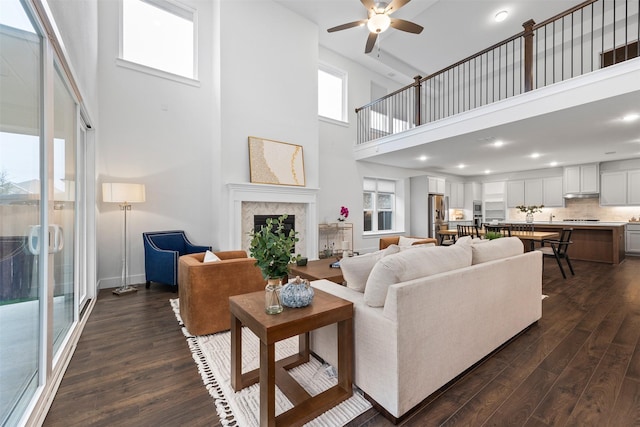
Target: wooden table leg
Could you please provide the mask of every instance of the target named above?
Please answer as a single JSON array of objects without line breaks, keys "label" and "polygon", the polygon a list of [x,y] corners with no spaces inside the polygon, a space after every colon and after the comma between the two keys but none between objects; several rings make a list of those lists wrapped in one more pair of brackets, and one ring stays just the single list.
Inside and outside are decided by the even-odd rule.
[{"label": "wooden table leg", "polygon": [[238,391],[243,388],[242,379],[242,324],[232,313],[231,316],[231,371],[231,384],[234,391]]},{"label": "wooden table leg", "polygon": [[275,380],[276,376],[275,369],[275,344],[266,344],[260,341],[260,371],[259,375],[260,393],[260,427],[275,427],[275,403],[276,389]]},{"label": "wooden table leg", "polygon": [[353,349],[354,345],[353,336],[353,318],[348,319],[340,322],[338,322],[338,385],[350,394],[352,393],[353,363]]}]

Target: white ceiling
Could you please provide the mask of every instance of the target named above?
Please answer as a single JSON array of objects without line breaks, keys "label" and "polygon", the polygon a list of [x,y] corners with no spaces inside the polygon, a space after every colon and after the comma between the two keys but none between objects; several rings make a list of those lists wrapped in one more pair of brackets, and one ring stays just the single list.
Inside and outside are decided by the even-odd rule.
[{"label": "white ceiling", "polygon": [[[414,22],[424,27],[424,31],[417,35],[389,29],[378,38],[379,42],[370,54],[364,54],[367,31],[366,27],[357,27],[328,34],[327,28],[366,18],[366,10],[359,0],[276,0],[281,4],[318,25],[319,44],[357,62],[370,69],[397,81],[399,88],[411,82],[414,75],[426,76],[522,31],[522,23],[530,19],[540,22],[579,4],[578,0],[412,0],[392,16]],[[373,161],[396,166],[461,175],[482,175],[487,170],[497,173],[544,168],[553,160],[561,165],[633,158],[640,158],[640,120],[620,126],[615,120],[630,112],[640,113],[640,92],[633,92],[623,96],[608,99],[447,139],[426,145],[377,156]],[[497,139],[506,141],[501,150],[478,149]],[[507,10],[510,14],[505,21],[496,24],[494,17],[499,10]],[[417,163],[415,158],[426,153],[430,157],[430,162]],[[538,160],[528,157],[534,150],[542,154]],[[467,164],[464,169],[457,168],[461,162]],[[465,153],[471,158],[466,161]]]}]

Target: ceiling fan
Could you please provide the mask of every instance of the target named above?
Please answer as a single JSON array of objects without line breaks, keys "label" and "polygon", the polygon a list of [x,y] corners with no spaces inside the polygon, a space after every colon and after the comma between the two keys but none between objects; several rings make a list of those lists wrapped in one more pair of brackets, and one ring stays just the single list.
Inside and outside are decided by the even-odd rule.
[{"label": "ceiling fan", "polygon": [[370,53],[375,45],[378,35],[388,29],[390,26],[399,30],[416,34],[421,34],[423,27],[414,23],[404,20],[390,17],[391,14],[407,4],[410,0],[392,0],[388,3],[384,2],[376,2],[373,0],[359,0],[366,8],[368,12],[368,19],[364,19],[344,24],[327,29],[328,33],[365,25],[366,24],[370,32],[368,36],[365,49],[365,53]]}]

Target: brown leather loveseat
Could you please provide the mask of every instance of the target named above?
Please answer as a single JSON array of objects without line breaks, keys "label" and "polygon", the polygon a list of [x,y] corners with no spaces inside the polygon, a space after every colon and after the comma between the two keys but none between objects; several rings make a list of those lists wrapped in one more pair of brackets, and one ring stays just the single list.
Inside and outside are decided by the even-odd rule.
[{"label": "brown leather loveseat", "polygon": [[[381,237],[379,241],[379,248],[380,250],[384,249],[393,244],[398,244],[400,236],[387,236],[385,237]],[[431,243],[437,244],[437,240],[432,238],[416,237],[408,237],[414,239],[420,239],[412,243],[412,245],[418,245],[422,244]]]},{"label": "brown leather loveseat", "polygon": [[246,251],[223,251],[214,253],[219,257],[221,261],[203,263],[204,253],[192,254],[181,256],[178,264],[180,313],[186,328],[192,335],[206,335],[230,329],[229,296],[264,290],[266,283],[259,268],[255,264],[255,258],[248,258]]}]

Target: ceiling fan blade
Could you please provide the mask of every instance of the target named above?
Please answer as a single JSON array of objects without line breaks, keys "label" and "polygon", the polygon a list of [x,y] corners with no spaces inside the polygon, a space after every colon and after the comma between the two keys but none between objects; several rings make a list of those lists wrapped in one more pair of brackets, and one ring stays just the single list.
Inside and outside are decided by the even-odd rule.
[{"label": "ceiling fan blade", "polygon": [[412,22],[407,21],[400,19],[391,18],[390,26],[394,28],[399,30],[416,34],[420,34],[424,28],[419,25]]},{"label": "ceiling fan blade", "polygon": [[393,13],[408,3],[411,0],[392,0],[387,6],[384,10],[384,13],[388,13],[389,14]]},{"label": "ceiling fan blade", "polygon": [[375,9],[375,4],[374,0],[360,0],[361,2],[368,11]]},{"label": "ceiling fan blade", "polygon": [[362,20],[356,21],[344,24],[334,27],[328,29],[327,31],[331,33],[332,32],[343,30],[359,26],[366,24],[367,20],[368,19],[364,19]]},{"label": "ceiling fan blade", "polygon": [[378,35],[378,33],[374,33],[370,32],[367,39],[365,50],[365,54],[370,53],[372,50],[376,42]]}]

